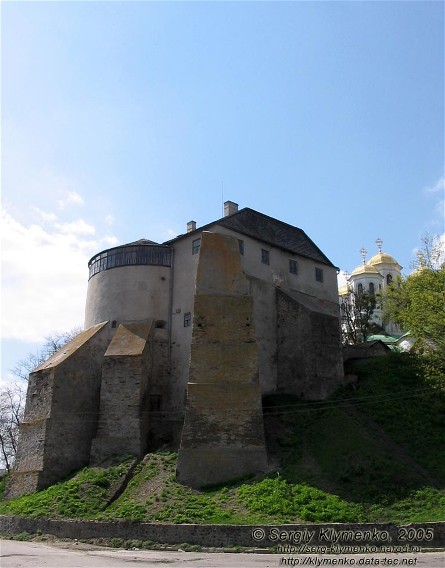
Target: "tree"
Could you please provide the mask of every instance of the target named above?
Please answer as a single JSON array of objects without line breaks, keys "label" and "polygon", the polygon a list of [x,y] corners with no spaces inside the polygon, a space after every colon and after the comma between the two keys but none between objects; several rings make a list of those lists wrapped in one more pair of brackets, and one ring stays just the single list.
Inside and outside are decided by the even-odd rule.
[{"label": "tree", "polygon": [[31,353],[25,358],[19,361],[11,371],[14,376],[21,380],[27,381],[30,373],[42,363],[48,359],[67,343],[79,334],[83,330],[79,327],[76,327],[71,330],[66,332],[55,332],[45,337],[44,342],[40,350],[35,353]]},{"label": "tree", "polygon": [[372,317],[377,305],[377,299],[375,295],[367,292],[356,292],[350,289],[349,294],[343,297],[340,305],[341,317],[342,341],[344,345],[353,345],[364,342],[375,331],[378,326],[373,322]]},{"label": "tree", "polygon": [[417,253],[417,259],[414,265],[416,269],[410,276],[401,278],[390,286],[384,295],[384,316],[400,324],[403,329],[411,332],[416,341],[416,350],[424,352],[438,352],[445,356],[445,280],[444,245],[440,237],[433,237],[426,235],[422,238],[423,246]]},{"label": "tree", "polygon": [[19,427],[24,415],[26,395],[26,383],[31,372],[55,353],[78,334],[82,329],[75,328],[67,332],[56,332],[46,337],[41,349],[36,353],[32,353],[18,363],[11,372],[20,380],[14,383],[7,383],[1,386],[0,391],[0,462],[9,472],[13,465],[17,450]]},{"label": "tree", "polygon": [[17,450],[18,435],[19,427],[23,417],[26,394],[26,389],[24,385],[19,383],[12,383],[2,386],[0,393],[0,446],[1,454],[0,458],[9,473],[13,464]]},{"label": "tree", "polygon": [[445,235],[431,235],[426,233],[421,237],[422,247],[416,251],[416,259],[413,263],[413,268],[417,270],[427,268],[431,270],[438,271],[445,263],[445,240],[444,242]]},{"label": "tree", "polygon": [[397,322],[405,330],[410,331],[416,342],[417,350],[427,352],[437,350],[445,354],[445,265],[438,270],[433,270],[429,268],[418,270],[406,278],[402,278],[391,285],[385,293],[384,302],[384,312],[385,316]]}]

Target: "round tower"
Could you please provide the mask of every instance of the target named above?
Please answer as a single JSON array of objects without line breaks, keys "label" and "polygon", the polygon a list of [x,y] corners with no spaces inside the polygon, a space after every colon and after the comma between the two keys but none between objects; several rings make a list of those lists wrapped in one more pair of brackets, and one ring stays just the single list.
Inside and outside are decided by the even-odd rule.
[{"label": "round tower", "polygon": [[85,314],[85,328],[109,320],[112,327],[116,327],[119,323],[137,322],[151,318],[167,323],[171,282],[172,248],[168,246],[155,243],[145,239],[105,250],[92,257],[88,263],[89,275]]}]

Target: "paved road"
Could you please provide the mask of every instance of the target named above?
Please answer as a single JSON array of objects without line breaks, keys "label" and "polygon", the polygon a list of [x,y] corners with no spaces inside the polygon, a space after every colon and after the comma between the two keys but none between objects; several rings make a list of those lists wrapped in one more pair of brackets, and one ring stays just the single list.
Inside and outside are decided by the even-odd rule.
[{"label": "paved road", "polygon": [[[352,566],[359,568],[369,566],[390,567],[413,566],[424,568],[443,568],[445,564],[445,552],[423,553],[414,555],[402,554],[347,555],[343,556],[323,555],[296,556],[286,555],[223,553],[144,551],[104,548],[87,545],[61,542],[50,544],[0,540],[0,568],[160,568],[164,566],[192,568],[274,568],[282,566],[317,567],[317,559],[326,561],[318,568],[329,568],[333,565]],[[336,560],[336,564],[325,563],[330,559]],[[345,564],[345,559],[353,560],[353,564]],[[409,559],[410,564],[401,563],[403,559]],[[299,563],[289,563],[288,559],[293,559]],[[282,558],[287,559],[283,563]]]}]

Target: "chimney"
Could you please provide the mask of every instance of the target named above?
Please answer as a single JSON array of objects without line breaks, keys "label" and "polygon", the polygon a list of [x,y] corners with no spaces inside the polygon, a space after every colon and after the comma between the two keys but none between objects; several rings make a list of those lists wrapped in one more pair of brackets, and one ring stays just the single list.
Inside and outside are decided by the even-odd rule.
[{"label": "chimney", "polygon": [[187,233],[189,233],[195,230],[196,228],[196,222],[192,220],[187,223]]},{"label": "chimney", "polygon": [[238,204],[231,201],[226,201],[224,204],[224,217],[226,217],[235,213],[238,212]]}]

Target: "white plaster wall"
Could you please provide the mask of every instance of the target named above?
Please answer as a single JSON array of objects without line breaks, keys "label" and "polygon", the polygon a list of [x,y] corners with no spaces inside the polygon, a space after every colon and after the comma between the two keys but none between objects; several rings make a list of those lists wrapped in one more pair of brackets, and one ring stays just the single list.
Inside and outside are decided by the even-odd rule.
[{"label": "white plaster wall", "polygon": [[[380,274],[364,273],[357,276],[352,276],[351,279],[352,283],[352,287],[355,293],[358,293],[358,285],[362,284],[363,288],[363,292],[369,293],[369,289],[370,283],[374,284],[375,293],[377,294],[381,292],[385,287],[384,277]],[[376,307],[372,315],[371,320],[378,325],[383,326],[383,314],[382,310],[378,307]]]},{"label": "white plaster wall", "polygon": [[[221,226],[215,225],[212,230],[244,241],[244,254],[241,258],[244,271],[250,276],[255,300],[257,331],[261,337],[262,348],[260,352],[260,382],[264,393],[275,389],[276,374],[275,285],[289,288],[326,300],[337,301],[337,286],[336,269],[270,246]],[[89,281],[86,306],[85,327],[104,321],[131,322],[153,318],[169,322],[169,290],[170,268],[154,266],[125,266],[103,271],[93,276]],[[192,326],[184,327],[184,315],[189,312],[193,315],[196,276],[199,254],[192,254],[192,242],[201,236],[201,232],[193,232],[174,243],[173,266],[173,287],[171,311],[171,370],[170,375],[173,410],[184,409],[185,395],[188,379]],[[270,265],[261,263],[261,248],[270,250]],[[291,258],[298,261],[298,275],[289,273],[289,262]],[[323,270],[324,280],[321,284],[315,280],[315,266]]]},{"label": "white plaster wall", "polygon": [[358,285],[361,283],[363,286],[363,292],[369,292],[369,287],[370,283],[374,283],[375,291],[376,295],[384,287],[384,283],[382,275],[365,273],[358,276],[351,277],[353,288],[356,293],[358,290]]},{"label": "white plaster wall", "polygon": [[[215,224],[210,231],[232,236],[244,241],[244,254],[241,258],[244,271],[251,279],[251,290],[254,296],[255,314],[257,333],[261,338],[261,345],[259,350],[260,366],[260,381],[262,392],[272,392],[276,387],[277,364],[276,359],[275,285],[292,289],[338,304],[337,270],[334,268],[262,243],[256,240]],[[174,243],[174,277],[172,311],[171,377],[172,385],[172,396],[176,403],[177,408],[183,408],[188,380],[192,326],[184,327],[184,314],[189,312],[193,315],[196,276],[199,254],[192,254],[192,242],[201,236],[201,232],[194,232]],[[261,263],[261,248],[270,250],[270,265]],[[298,260],[298,274],[294,275],[289,272],[289,259]],[[322,283],[315,281],[315,267],[322,268],[324,278]]]},{"label": "white plaster wall", "polygon": [[200,254],[192,254],[192,241],[201,237],[201,233],[193,233],[192,235],[174,243],[173,266],[173,295],[171,319],[171,389],[171,393],[175,408],[183,409],[185,404],[185,394],[188,380],[189,370],[190,351],[192,336],[192,325],[184,328],[184,315],[189,311],[193,317],[194,305],[194,299],[197,267]]},{"label": "white plaster wall", "polygon": [[128,266],[118,267],[103,271],[95,275],[89,280],[86,303],[85,318],[85,328],[107,320],[111,321],[115,320],[119,323],[140,321],[150,318],[168,321],[168,305],[170,268],[161,266],[145,265],[143,266]]},{"label": "white plaster wall", "polygon": [[[244,253],[242,257],[243,269],[247,274],[267,281],[279,286],[284,286],[311,295],[334,302],[338,302],[338,295],[337,272],[336,268],[316,262],[312,260],[266,244],[247,236],[242,235],[224,227],[217,226],[211,230],[239,238],[244,241]],[[289,269],[289,259],[297,260],[298,264],[298,274],[290,274]],[[270,264],[266,265],[261,262],[261,248],[269,251]],[[315,267],[322,268],[324,277],[322,283],[315,281]]]},{"label": "white plaster wall", "polygon": [[386,264],[382,263],[378,265],[374,265],[377,270],[382,274],[383,278],[383,289],[385,290],[388,286],[386,280],[387,275],[390,274],[392,277],[393,282],[395,282],[399,276],[400,276],[401,272],[394,264],[390,263]]}]

